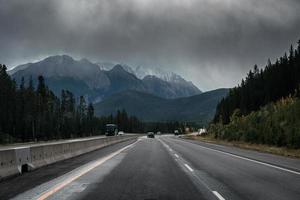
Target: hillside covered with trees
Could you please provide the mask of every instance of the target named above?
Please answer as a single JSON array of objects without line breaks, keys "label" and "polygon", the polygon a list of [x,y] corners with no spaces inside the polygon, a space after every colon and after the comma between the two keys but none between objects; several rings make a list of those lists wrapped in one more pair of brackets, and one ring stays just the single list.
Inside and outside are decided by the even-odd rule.
[{"label": "hillside covered with trees", "polygon": [[228,96],[222,99],[218,106],[213,122],[210,126],[209,131],[216,138],[231,140],[238,140],[254,143],[267,144],[279,146],[286,146],[296,148],[300,148],[300,95],[299,91],[300,81],[300,40],[295,50],[292,45],[289,52],[273,63],[269,60],[267,66],[263,69],[259,70],[256,64],[249,73],[244,81],[243,79],[239,86],[231,89]]},{"label": "hillside covered with trees", "polygon": [[216,107],[219,101],[228,94],[228,89],[217,89],[189,97],[173,99],[166,99],[146,93],[130,90],[115,94],[94,105],[95,109],[95,116],[103,116],[111,114],[111,113],[116,114],[117,110],[125,109],[129,114],[137,117],[145,122],[168,122],[172,121],[187,122],[198,124],[200,126],[206,125],[213,119]]},{"label": "hillside covered with trees", "polygon": [[230,121],[230,117],[236,109],[240,110],[241,115],[245,115],[250,113],[269,103],[294,94],[295,90],[299,88],[300,80],[300,42],[299,40],[297,49],[294,49],[292,45],[289,52],[289,55],[286,54],[272,63],[269,59],[267,66],[263,69],[259,70],[256,64],[252,70],[250,70],[245,80],[243,79],[240,85],[230,90],[229,95],[221,100],[217,107],[217,110],[214,118],[214,122],[220,122],[227,125]]}]

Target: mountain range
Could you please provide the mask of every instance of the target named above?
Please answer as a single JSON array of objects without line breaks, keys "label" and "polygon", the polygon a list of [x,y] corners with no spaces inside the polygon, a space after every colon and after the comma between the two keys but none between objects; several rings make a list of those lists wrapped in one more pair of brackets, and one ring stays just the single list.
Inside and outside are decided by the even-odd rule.
[{"label": "mountain range", "polygon": [[60,96],[61,90],[66,89],[72,92],[77,97],[83,95],[89,102],[93,102],[95,106],[95,114],[99,116],[114,114],[119,110],[125,109],[130,115],[134,115],[145,121],[187,121],[205,124],[210,121],[215,113],[216,106],[219,101],[228,94],[228,89],[220,89],[203,93],[191,82],[186,80],[179,75],[172,72],[168,72],[157,68],[149,68],[140,66],[135,69],[125,64],[118,64],[107,62],[103,62],[93,63],[86,59],[76,60],[67,55],[49,56],[38,62],[20,65],[9,71],[10,76],[19,84],[23,76],[26,82],[31,78],[36,86],[38,76],[43,75],[48,86],[56,95]]},{"label": "mountain range", "polygon": [[[76,60],[69,56],[65,55],[51,56],[41,61],[17,66],[9,72],[14,79],[19,83],[23,76],[27,81],[31,76],[34,78],[40,75],[43,75],[48,86],[59,96],[62,89],[68,89],[76,95],[84,95],[89,101],[98,102],[102,100],[103,98],[122,91],[133,90],[152,94],[164,98],[175,98],[191,96],[202,93],[196,86],[174,73],[172,73],[173,78],[171,79],[160,78],[158,73],[157,75],[149,74],[145,71],[145,76],[138,78],[136,72],[130,66],[123,64],[103,63],[93,63],[86,59]],[[141,73],[141,68],[138,68],[139,73]]]}]

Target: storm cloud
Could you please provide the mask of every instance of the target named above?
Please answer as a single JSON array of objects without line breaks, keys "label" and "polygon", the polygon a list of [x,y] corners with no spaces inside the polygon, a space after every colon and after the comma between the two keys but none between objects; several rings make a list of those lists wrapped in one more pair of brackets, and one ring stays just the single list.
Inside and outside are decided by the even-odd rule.
[{"label": "storm cloud", "polygon": [[300,38],[300,0],[294,0],[172,0],[166,1],[154,0],[25,0],[0,0],[0,63],[13,67],[18,64],[39,60],[49,55],[68,54],[77,58],[87,58],[93,61],[110,61],[126,63],[134,66],[143,65],[163,68],[180,74],[187,79],[193,81],[201,90],[208,90],[220,87],[231,87],[237,84],[249,69],[255,64],[264,66],[268,58],[274,59],[282,54],[288,49],[290,44],[295,44]]}]

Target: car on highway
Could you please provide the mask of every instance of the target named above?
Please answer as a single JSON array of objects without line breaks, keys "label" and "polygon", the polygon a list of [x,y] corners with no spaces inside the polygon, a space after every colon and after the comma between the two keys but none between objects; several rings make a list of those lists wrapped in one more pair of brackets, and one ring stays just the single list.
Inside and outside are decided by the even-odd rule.
[{"label": "car on highway", "polygon": [[161,135],[161,132],[159,131],[155,134],[160,135]]},{"label": "car on highway", "polygon": [[119,131],[118,134],[119,135],[124,135],[124,132],[123,131]]},{"label": "car on highway", "polygon": [[118,128],[116,124],[106,124],[106,128],[105,135],[108,136],[114,136],[118,134]]},{"label": "car on highway", "polygon": [[155,136],[154,132],[148,132],[147,135],[148,138],[155,138]]},{"label": "car on highway", "polygon": [[178,130],[174,130],[174,135],[179,135],[179,131]]},{"label": "car on highway", "polygon": [[197,136],[205,135],[207,132],[208,131],[204,128],[200,128],[199,130],[198,128]]}]

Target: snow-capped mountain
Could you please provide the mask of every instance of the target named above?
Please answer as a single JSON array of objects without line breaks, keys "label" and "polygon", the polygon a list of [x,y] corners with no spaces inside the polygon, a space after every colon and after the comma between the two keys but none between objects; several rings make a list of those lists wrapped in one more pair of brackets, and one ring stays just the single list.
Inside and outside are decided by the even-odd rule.
[{"label": "snow-capped mountain", "polygon": [[135,70],[135,74],[138,78],[143,79],[145,79],[149,81],[149,79],[156,77],[171,84],[175,90],[176,87],[176,90],[180,91],[181,94],[180,97],[190,96],[192,95],[188,95],[192,93],[195,94],[200,94],[201,92],[191,81],[187,81],[179,75],[173,72],[169,72],[165,70],[157,68],[152,68],[140,66],[138,66]]},{"label": "snow-capped mountain", "polygon": [[172,72],[169,72],[165,70],[157,68],[158,67],[151,68],[149,67],[139,66],[135,69],[135,73],[138,78],[142,79],[145,77],[149,75],[152,76],[156,76],[156,77],[168,82],[175,82],[183,78],[180,77],[180,76]]},{"label": "snow-capped mountain", "polygon": [[[58,95],[60,95],[61,90],[65,89],[69,90],[78,96],[83,95],[87,97],[91,102],[100,101],[105,97],[112,95],[112,94],[128,90],[133,90],[147,93],[164,98],[174,98],[185,97],[200,94],[200,90],[190,82],[188,82],[178,75],[171,73],[158,73],[160,72],[155,70],[156,74],[151,76],[147,74],[154,71],[144,71],[147,75],[142,78],[138,78],[136,71],[126,64],[102,63],[103,64],[93,63],[86,59],[76,60],[67,55],[51,56],[38,62],[18,66],[9,72],[12,77],[19,83],[23,76],[27,81],[31,77],[35,80],[39,75],[43,75],[48,86]],[[138,72],[142,74],[142,69],[138,67]]]},{"label": "snow-capped mountain", "polygon": [[104,71],[108,71],[112,69],[117,63],[109,62],[96,62],[98,63],[94,63],[99,66],[100,70]]},{"label": "snow-capped mountain", "polygon": [[99,66],[100,70],[105,71],[109,71],[113,69],[114,67],[114,66],[118,65],[122,66],[123,69],[129,73],[134,74],[135,76],[135,72],[129,65],[116,63],[112,62],[98,62],[94,64],[97,64]]}]

